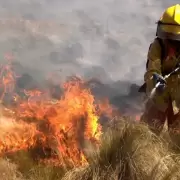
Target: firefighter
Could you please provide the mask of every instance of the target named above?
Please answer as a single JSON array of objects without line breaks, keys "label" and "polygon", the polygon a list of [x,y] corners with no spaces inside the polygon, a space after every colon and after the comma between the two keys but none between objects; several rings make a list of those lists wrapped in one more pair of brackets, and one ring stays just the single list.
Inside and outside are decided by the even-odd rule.
[{"label": "firefighter", "polygon": [[[178,63],[180,63],[180,3],[169,7],[165,10],[157,24],[156,38],[154,40],[150,45],[147,57],[146,71],[144,75],[145,86],[144,86],[146,94],[149,95],[154,87],[156,82],[151,78],[153,73],[157,73],[162,76],[166,75],[175,69]],[[173,122],[172,118],[174,114],[179,112],[180,104],[180,73],[177,73],[168,78],[166,85],[161,83],[157,91],[157,92],[153,98],[148,100],[146,104],[144,113],[141,118],[141,122],[142,121],[148,124],[151,129],[157,134],[160,134],[164,126],[166,119],[168,119],[168,124],[169,128],[173,126]]]}]

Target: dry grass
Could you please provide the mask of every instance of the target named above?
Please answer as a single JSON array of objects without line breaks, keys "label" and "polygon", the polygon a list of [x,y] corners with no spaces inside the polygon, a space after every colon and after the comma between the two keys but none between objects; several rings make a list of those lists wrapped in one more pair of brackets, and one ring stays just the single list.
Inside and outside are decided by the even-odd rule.
[{"label": "dry grass", "polygon": [[127,119],[125,120],[121,120],[112,128],[108,129],[108,130],[103,137],[102,144],[98,152],[94,153],[90,160],[90,166],[82,168],[73,170],[67,173],[63,178],[63,180],[102,180],[106,179],[110,180],[114,180],[119,178],[119,180],[159,180],[180,179],[180,173],[179,154],[173,154],[173,152],[170,148],[170,143],[165,141],[161,138],[156,137],[145,125],[134,123],[136,122],[128,122],[131,121]]},{"label": "dry grass", "polygon": [[2,180],[77,180],[119,180],[143,180],[163,180],[180,179],[180,157],[178,148],[174,151],[174,147],[170,141],[166,132],[164,132],[162,137],[156,137],[145,125],[139,124],[128,119],[121,119],[112,127],[108,128],[102,139],[102,144],[99,150],[93,152],[89,158],[90,163],[87,167],[76,168],[67,172],[63,169],[50,166],[40,165],[36,164],[29,155],[28,153],[20,152],[15,155],[8,157],[12,160],[3,159],[0,160],[0,172]]},{"label": "dry grass", "polygon": [[51,166],[47,165],[38,164],[33,161],[30,157],[28,153],[21,151],[23,152],[19,152],[13,155],[8,156],[9,159],[0,159],[0,174],[4,175],[0,177],[1,180],[58,180],[63,178],[61,177],[65,174],[65,170],[61,168]]},{"label": "dry grass", "polygon": [[17,165],[11,162],[7,159],[0,159],[0,179],[3,180],[23,180],[22,174],[18,171],[17,166]]}]

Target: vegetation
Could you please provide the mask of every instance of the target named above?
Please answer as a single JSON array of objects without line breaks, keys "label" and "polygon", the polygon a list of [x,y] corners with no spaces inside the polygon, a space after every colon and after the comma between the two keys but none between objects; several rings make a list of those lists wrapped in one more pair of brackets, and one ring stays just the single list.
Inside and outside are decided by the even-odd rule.
[{"label": "vegetation", "polygon": [[161,137],[157,137],[144,125],[133,121],[127,118],[123,118],[113,123],[113,127],[109,127],[103,136],[101,145],[98,150],[90,154],[89,159],[89,165],[84,167],[76,168],[67,171],[65,169],[44,165],[39,165],[34,162],[26,152],[20,152],[6,158],[2,158],[0,161],[0,168],[1,180],[59,180],[57,179],[67,180],[119,180],[143,180],[161,180],[180,179],[180,158],[178,146],[176,146],[171,142],[167,132],[163,132]]}]

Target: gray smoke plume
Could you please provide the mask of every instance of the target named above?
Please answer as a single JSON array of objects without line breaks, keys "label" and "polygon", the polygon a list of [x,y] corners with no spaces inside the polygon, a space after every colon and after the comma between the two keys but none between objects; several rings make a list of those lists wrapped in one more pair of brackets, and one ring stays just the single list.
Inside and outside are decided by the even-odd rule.
[{"label": "gray smoke plume", "polygon": [[[156,26],[155,22],[159,19],[165,8],[174,4],[179,3],[179,0],[101,0],[94,1],[84,0],[13,0],[0,0],[0,57],[3,63],[3,58],[4,54],[9,53],[13,54],[16,63],[16,70],[21,74],[25,74],[30,80],[34,79],[38,83],[42,82],[44,77],[52,73],[56,73],[57,81],[64,81],[67,76],[78,75],[85,79],[94,78],[101,82],[94,92],[100,95],[108,96],[117,105],[121,105],[120,108],[126,107],[128,109],[133,102],[137,102],[138,93],[134,92],[143,81],[143,75],[145,70],[146,56],[149,45],[155,36]],[[29,81],[25,78],[26,85]]]}]

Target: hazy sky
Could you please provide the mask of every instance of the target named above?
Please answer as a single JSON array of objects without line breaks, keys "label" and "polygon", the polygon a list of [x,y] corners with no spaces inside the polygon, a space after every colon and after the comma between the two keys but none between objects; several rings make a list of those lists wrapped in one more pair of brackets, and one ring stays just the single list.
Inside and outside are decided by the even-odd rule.
[{"label": "hazy sky", "polygon": [[[145,69],[146,57],[149,44],[153,39],[155,35],[156,27],[155,23],[159,18],[165,8],[179,2],[179,0],[98,0],[94,1],[86,0],[13,0],[0,0],[0,14],[2,21],[0,25],[0,57],[7,52],[13,52],[15,57],[22,65],[32,69],[35,69],[42,73],[46,73],[58,71],[60,78],[63,79],[67,76],[75,74],[86,77],[97,77],[106,82],[122,80],[139,83],[143,78],[143,74]],[[30,25],[27,21],[19,21],[20,18],[34,20]],[[5,24],[4,19],[8,19]]]}]

